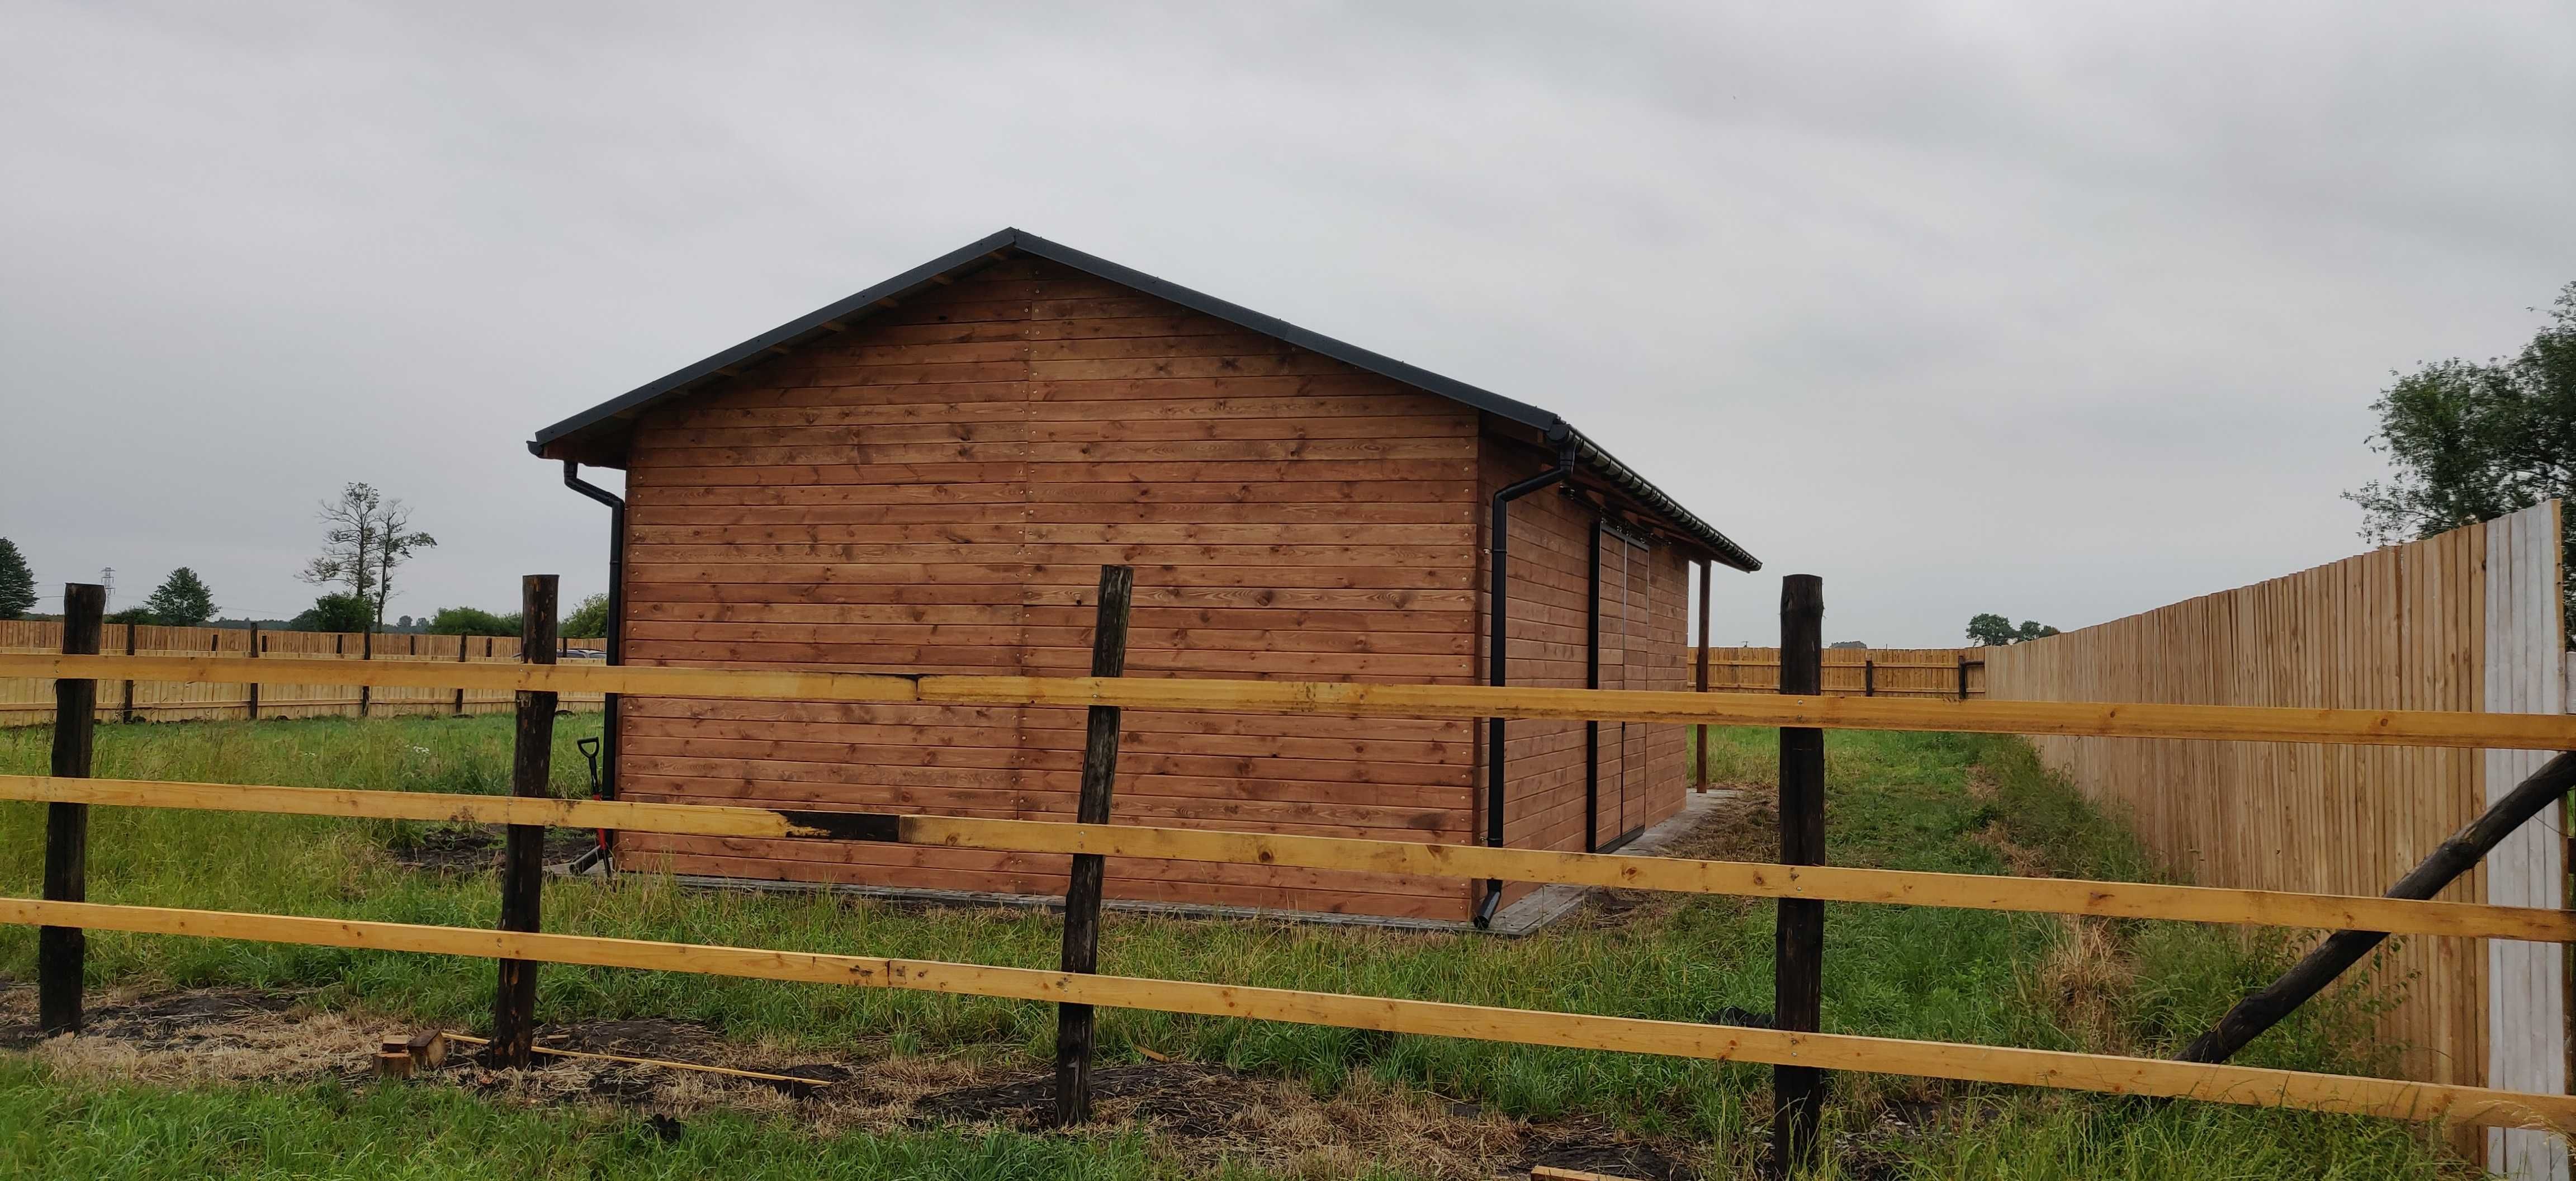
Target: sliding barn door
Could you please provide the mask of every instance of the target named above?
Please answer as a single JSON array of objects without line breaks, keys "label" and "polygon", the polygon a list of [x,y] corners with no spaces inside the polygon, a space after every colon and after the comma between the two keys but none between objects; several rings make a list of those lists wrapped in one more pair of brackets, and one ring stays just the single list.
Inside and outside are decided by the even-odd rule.
[{"label": "sliding barn door", "polygon": [[[1650,549],[1614,530],[1604,529],[1598,535],[1601,577],[1599,610],[1601,687],[1613,690],[1650,688],[1645,653],[1649,625]],[[1645,724],[1603,721],[1600,727],[1596,773],[1595,824],[1600,849],[1611,849],[1634,837],[1645,825],[1648,805],[1647,778],[1649,763]]]}]

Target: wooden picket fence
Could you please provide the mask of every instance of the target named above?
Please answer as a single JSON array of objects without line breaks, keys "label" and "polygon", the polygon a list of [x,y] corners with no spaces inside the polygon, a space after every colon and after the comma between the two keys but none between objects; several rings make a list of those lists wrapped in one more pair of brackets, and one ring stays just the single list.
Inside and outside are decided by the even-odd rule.
[{"label": "wooden picket fence", "polygon": [[[542,934],[532,924],[499,931],[83,902],[71,858],[84,857],[85,838],[48,842],[48,899],[0,899],[0,921],[62,931],[50,976],[78,1025],[78,932],[93,929],[491,958],[519,964],[580,964],[1059,1002],[1070,1013],[1108,1006],[1531,1044],[2177,1098],[2563,1132],[2576,1128],[2576,1097],[2471,1086],[2100,1055],[1481,1006],[1036,969]],[[331,816],[453,819],[726,836],[857,841],[1388,872],[1418,872],[1786,899],[1807,899],[2576,942],[2576,917],[2560,909],[2274,891],[1841,869],[1111,825],[735,807],[397,793],[0,775],[0,796],[53,804],[227,809]],[[1985,701],[1263,681],[859,674],[388,661],[349,670],[359,682],[385,689],[443,685],[534,694],[522,717],[555,691],[730,699],[1200,710],[1346,716],[1490,717],[2342,744],[2366,748],[2576,750],[2576,718],[2563,715],[2042,701]],[[295,659],[0,655],[0,676],[306,682],[339,666]],[[541,786],[545,743],[522,743],[517,779]],[[65,833],[85,814],[57,811]]]},{"label": "wooden picket fence", "polygon": [[[502,712],[512,708],[511,693],[423,686],[376,689],[354,681],[259,685],[231,683],[128,680],[100,684],[96,717],[102,721],[167,721],[338,716],[408,716]],[[519,662],[518,637],[468,637],[398,633],[347,633],[103,624],[102,651],[140,655],[323,659],[358,661]],[[0,676],[0,728],[51,724],[55,706],[50,680]],[[53,653],[61,650],[61,621],[0,621],[0,653]],[[592,711],[602,707],[598,694],[568,695],[558,703],[567,710]],[[604,639],[563,640],[565,649],[605,652]],[[603,663],[603,657],[562,655],[563,663]]]}]

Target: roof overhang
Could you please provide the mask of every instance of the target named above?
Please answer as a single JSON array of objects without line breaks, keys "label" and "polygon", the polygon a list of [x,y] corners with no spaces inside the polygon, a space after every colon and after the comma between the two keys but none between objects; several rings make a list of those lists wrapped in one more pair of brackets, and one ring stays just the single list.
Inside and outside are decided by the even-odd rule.
[{"label": "roof overhang", "polygon": [[1759,560],[1550,411],[1391,358],[1013,228],[1007,228],[537,431],[527,446],[538,457],[611,467],[624,467],[626,437],[635,419],[650,408],[693,394],[814,341],[834,337],[878,310],[899,305],[907,296],[1019,253],[1036,256],[1146,293],[1531,428],[1574,459],[1576,465],[1671,522],[1723,564],[1748,572],[1761,568]]}]

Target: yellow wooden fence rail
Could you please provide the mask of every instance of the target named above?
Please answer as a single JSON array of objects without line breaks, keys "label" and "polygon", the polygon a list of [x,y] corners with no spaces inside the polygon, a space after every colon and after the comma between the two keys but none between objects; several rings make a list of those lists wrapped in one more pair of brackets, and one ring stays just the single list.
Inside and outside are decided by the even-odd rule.
[{"label": "yellow wooden fence rail", "polygon": [[352,920],[0,898],[0,923],[546,962],[1079,1004],[1569,1048],[1902,1074],[1963,1081],[2034,1086],[2492,1126],[2576,1129],[2576,1096],[2519,1093],[2469,1086],[2053,1051],[1477,1006],[1463,1004],[983,965]]},{"label": "yellow wooden fence rail", "polygon": [[[2464,1086],[2062,1052],[1612,1017],[1015,968],[375,922],[0,898],[0,922],[819,982],[1269,1020],[1540,1045],[1866,1071],[2488,1125],[2576,1129],[2576,1098]],[[325,670],[336,683],[676,696],[972,705],[1111,706],[1323,714],[1533,718],[2537,749],[2576,749],[2576,718],[2541,715],[2042,702],[1940,702],[1649,692],[1171,679],[926,676],[528,665],[383,664],[186,657],[0,655],[0,675],[228,683],[300,683]],[[2566,914],[2523,908],[2168,886],[1636,858],[1395,842],[959,818],[4,776],[0,797],[49,801],[614,827],[733,835],[850,838],[852,825],[875,824],[874,838],[971,847],[1452,874],[1694,892],[2570,940]]]},{"label": "yellow wooden fence rail", "polygon": [[2543,908],[2105,881],[2032,878],[1579,853],[1448,844],[1061,822],[745,807],[0,774],[0,799],[83,804],[468,823],[527,824],[718,837],[860,839],[960,848],[1461,877],[1705,894],[2440,935],[2576,943],[2576,913]]},{"label": "yellow wooden fence rail", "polygon": [[695,668],[423,663],[358,664],[280,659],[0,654],[0,676],[274,683],[307,682],[326,672],[332,681],[383,686],[433,686],[649,696],[983,706],[1104,706],[1323,715],[1592,720],[1750,726],[2293,742],[2558,751],[2576,749],[2576,715],[2041,701],[1944,701],[1684,692],[1196,679],[987,676],[748,671]]}]

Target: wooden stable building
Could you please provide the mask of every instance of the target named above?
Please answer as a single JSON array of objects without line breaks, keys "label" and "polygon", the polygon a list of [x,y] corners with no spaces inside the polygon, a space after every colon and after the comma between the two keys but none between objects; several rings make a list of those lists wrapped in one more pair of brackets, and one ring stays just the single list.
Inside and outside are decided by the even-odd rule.
[{"label": "wooden stable building", "polygon": [[[565,465],[566,482],[617,509],[614,660],[633,665],[1085,676],[1099,567],[1136,567],[1127,675],[1686,690],[1686,579],[1714,563],[1750,572],[1757,560],[1553,413],[1445,378],[1021,232],[1008,229],[538,432],[530,450]],[[1128,711],[1113,810],[1119,823],[1458,842],[1489,841],[1497,797],[1505,844],[1565,850],[1608,849],[1681,808],[1688,763],[1681,726],[1509,722],[1496,748],[1484,722]],[[612,712],[614,789],[625,799],[1071,819],[1084,735],[1081,710],[625,699]],[[620,860],[686,874],[999,895],[1061,895],[1065,858],[873,844],[625,835]],[[1490,912],[1485,882],[1226,865],[1112,861],[1113,899],[1461,921]],[[625,502],[579,480],[578,464],[624,469]],[[1491,609],[1498,570],[1504,587],[1500,642]]]}]

